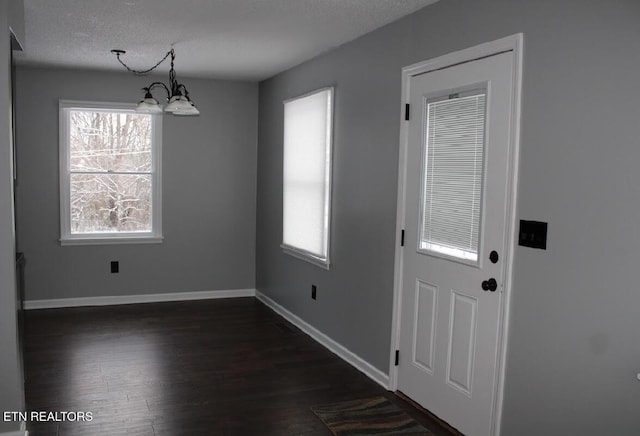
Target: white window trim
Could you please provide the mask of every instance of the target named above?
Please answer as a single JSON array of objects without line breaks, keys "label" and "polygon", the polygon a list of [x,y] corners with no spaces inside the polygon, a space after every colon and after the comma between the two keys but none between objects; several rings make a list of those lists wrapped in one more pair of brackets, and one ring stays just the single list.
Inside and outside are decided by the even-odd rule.
[{"label": "white window trim", "polygon": [[152,159],[152,232],[112,233],[72,234],[70,230],[70,177],[69,122],[69,111],[73,109],[101,110],[117,112],[128,111],[134,112],[136,105],[129,103],[99,102],[89,101],[59,100],[59,172],[60,194],[60,244],[64,246],[69,245],[94,245],[159,243],[163,242],[162,229],[161,160],[162,148],[162,117],[158,115],[152,115],[152,132],[153,138]]},{"label": "white window trim", "polygon": [[284,253],[299,259],[328,270],[330,269],[330,265],[328,253],[326,259],[317,256],[309,252],[293,247],[283,244],[281,244],[281,249],[282,247]]},{"label": "white window trim", "polygon": [[325,205],[325,233],[326,257],[324,258],[302,249],[282,243],[281,247],[284,253],[291,256],[328,270],[330,269],[331,235],[331,219],[332,189],[333,147],[334,125],[335,99],[335,86],[326,86],[328,87],[319,88],[301,95],[284,100],[283,105],[287,103],[325,91],[330,90],[330,101],[328,119],[329,125],[329,129],[327,151],[327,165],[325,169],[326,186]]}]

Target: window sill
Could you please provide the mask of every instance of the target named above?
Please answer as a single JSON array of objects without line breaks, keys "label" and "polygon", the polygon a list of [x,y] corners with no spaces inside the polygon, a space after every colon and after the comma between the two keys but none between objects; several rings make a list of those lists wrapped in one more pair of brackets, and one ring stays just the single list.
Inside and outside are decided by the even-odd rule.
[{"label": "window sill", "polygon": [[284,253],[322,268],[328,270],[330,269],[330,264],[328,259],[323,259],[304,251],[293,248],[286,245],[280,245]]},{"label": "window sill", "polygon": [[162,243],[164,238],[161,236],[137,237],[87,237],[61,238],[59,241],[61,246],[88,245],[104,245],[127,244],[158,244]]}]

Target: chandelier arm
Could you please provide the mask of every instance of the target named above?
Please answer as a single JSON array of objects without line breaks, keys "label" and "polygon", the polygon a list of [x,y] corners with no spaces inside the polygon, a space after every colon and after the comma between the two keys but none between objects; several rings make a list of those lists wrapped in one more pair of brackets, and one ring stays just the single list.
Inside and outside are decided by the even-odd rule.
[{"label": "chandelier arm", "polygon": [[118,61],[129,71],[137,75],[144,75],[149,73],[154,70],[171,55],[172,57],[172,64],[175,57],[173,48],[167,52],[165,56],[153,66],[151,68],[144,70],[136,70],[130,67],[122,61],[120,57],[122,53],[117,51],[114,53]]},{"label": "chandelier arm", "polygon": [[149,92],[154,88],[161,86],[167,93],[167,99],[168,99],[172,96],[171,92],[167,86],[162,82],[153,82],[153,83],[148,86],[148,87],[142,89],[149,91],[147,92]]}]

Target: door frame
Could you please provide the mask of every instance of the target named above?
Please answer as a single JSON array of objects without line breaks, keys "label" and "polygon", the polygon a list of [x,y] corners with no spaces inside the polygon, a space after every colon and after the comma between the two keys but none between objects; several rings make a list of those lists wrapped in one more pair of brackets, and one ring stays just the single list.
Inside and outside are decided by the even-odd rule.
[{"label": "door frame", "polygon": [[513,83],[511,117],[508,151],[508,179],[506,209],[506,226],[505,230],[506,250],[504,257],[503,296],[499,310],[500,316],[498,328],[498,346],[496,360],[496,382],[494,389],[491,423],[492,435],[499,435],[501,428],[506,359],[508,338],[513,265],[513,254],[516,242],[516,209],[520,139],[522,79],[523,47],[524,35],[519,33],[496,40],[408,66],[402,69],[402,95],[399,158],[397,213],[396,224],[396,246],[394,266],[394,279],[392,329],[390,355],[389,388],[392,392],[397,390],[398,368],[395,364],[396,352],[399,348],[402,298],[403,265],[402,232],[405,227],[406,185],[408,134],[409,122],[405,120],[405,105],[410,101],[410,86],[412,77],[509,51],[513,51],[512,79]]}]

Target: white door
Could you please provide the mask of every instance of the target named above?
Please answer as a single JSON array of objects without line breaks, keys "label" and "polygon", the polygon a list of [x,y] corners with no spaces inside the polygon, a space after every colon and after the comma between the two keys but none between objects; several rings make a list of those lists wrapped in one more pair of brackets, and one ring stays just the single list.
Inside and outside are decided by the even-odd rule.
[{"label": "white door", "polygon": [[492,433],[492,416],[496,391],[499,330],[504,278],[509,171],[509,150],[513,77],[513,52],[507,52],[412,77],[410,83],[411,118],[409,122],[405,196],[405,244],[403,250],[398,389],[467,436],[483,436]]}]

